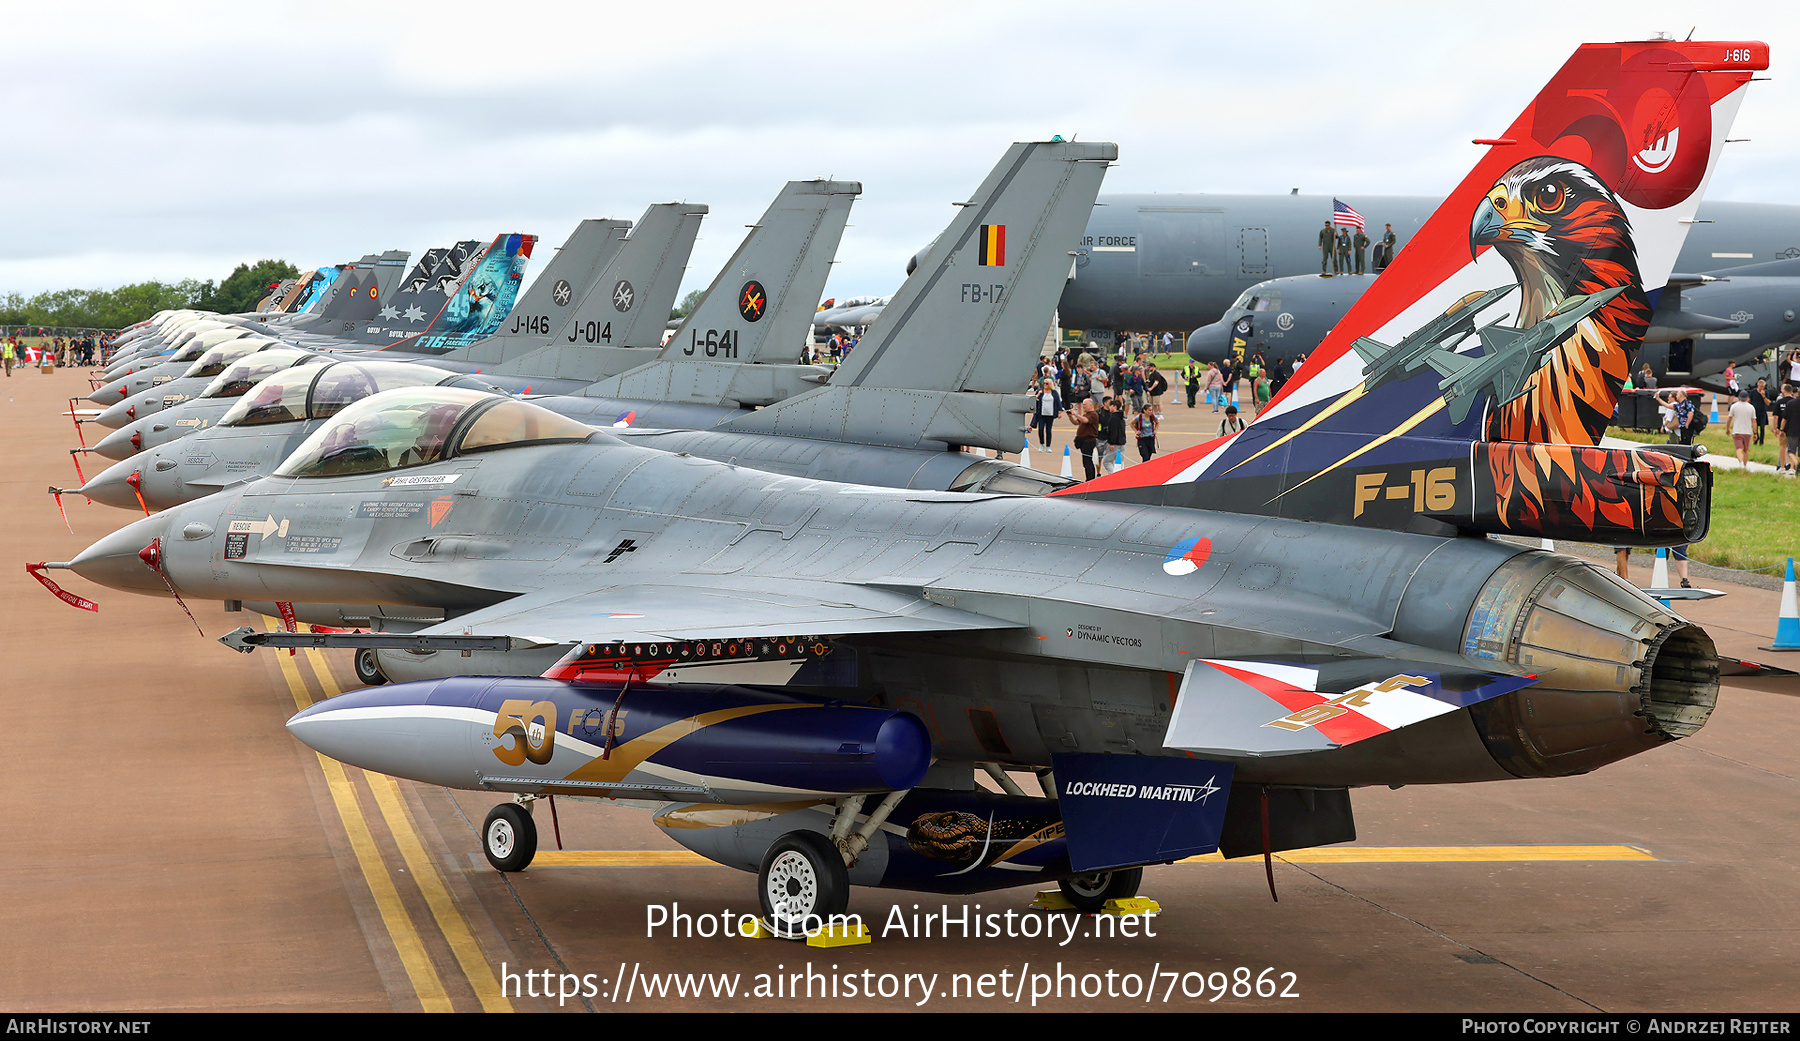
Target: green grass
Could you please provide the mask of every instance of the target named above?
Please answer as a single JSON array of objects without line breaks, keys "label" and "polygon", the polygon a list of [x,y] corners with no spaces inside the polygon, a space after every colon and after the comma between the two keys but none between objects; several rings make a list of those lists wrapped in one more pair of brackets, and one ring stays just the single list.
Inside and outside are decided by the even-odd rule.
[{"label": "green grass", "polygon": [[[1712,454],[1735,459],[1735,449],[1725,423],[1709,424],[1698,440]],[[1607,436],[1647,444],[1660,445],[1669,443],[1667,436],[1660,433],[1644,432],[1614,427],[1607,430]],[[1765,445],[1751,445],[1749,459],[1753,462],[1765,463],[1772,466],[1778,463],[1774,432],[1769,429]]]},{"label": "green grass", "polygon": [[[1705,542],[1695,544],[1688,550],[1692,559],[1717,566],[1745,570],[1777,568],[1790,556],[1800,555],[1800,481],[1738,470],[1714,470],[1711,528]],[[1730,437],[1720,424],[1708,426],[1699,439],[1713,455],[1735,456]],[[1663,435],[1613,428],[1607,435],[1650,445],[1667,444]],[[1777,461],[1772,432],[1767,445],[1751,445],[1750,460],[1774,465]]]},{"label": "green grass", "polygon": [[1800,556],[1800,481],[1739,471],[1715,471],[1711,530],[1706,540],[1689,548],[1690,557],[1717,566],[1745,570],[1772,568],[1783,564],[1789,556]]}]

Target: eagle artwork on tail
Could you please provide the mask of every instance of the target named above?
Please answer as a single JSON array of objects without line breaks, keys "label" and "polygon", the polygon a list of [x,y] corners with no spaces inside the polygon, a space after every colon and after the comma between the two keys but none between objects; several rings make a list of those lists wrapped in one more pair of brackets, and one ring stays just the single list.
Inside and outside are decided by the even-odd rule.
[{"label": "eagle artwork on tail", "polygon": [[1644,511],[1668,515],[1661,520],[1679,525],[1671,497],[1650,495],[1632,476],[1635,465],[1627,452],[1580,452],[1564,446],[1596,447],[1610,422],[1653,310],[1643,289],[1629,219],[1615,194],[1586,166],[1558,157],[1538,157],[1515,164],[1487,193],[1471,221],[1471,249],[1492,245],[1513,269],[1522,294],[1518,327],[1529,328],[1553,313],[1570,298],[1624,285],[1626,290],[1581,322],[1528,379],[1524,394],[1493,407],[1487,419],[1487,440],[1542,445],[1526,456],[1498,452],[1488,456],[1498,515],[1528,531],[1562,513],[1552,503],[1570,503],[1582,524],[1591,528],[1602,522],[1633,528]]},{"label": "eagle artwork on tail", "polygon": [[1522,298],[1517,326],[1528,329],[1551,314],[1568,299],[1622,285],[1627,289],[1579,325],[1529,378],[1526,394],[1493,409],[1488,420],[1488,440],[1596,446],[1610,421],[1653,311],[1641,284],[1628,216],[1616,197],[1587,166],[1557,157],[1538,157],[1516,164],[1489,190],[1471,222],[1471,249],[1492,245],[1510,265],[1519,283]]}]

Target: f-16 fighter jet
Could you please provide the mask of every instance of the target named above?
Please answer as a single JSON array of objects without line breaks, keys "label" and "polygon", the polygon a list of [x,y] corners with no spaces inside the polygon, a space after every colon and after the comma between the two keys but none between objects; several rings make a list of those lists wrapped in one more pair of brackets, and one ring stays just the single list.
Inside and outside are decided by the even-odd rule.
[{"label": "f-16 fighter jet", "polygon": [[[1414,531],[1411,512],[1349,523],[1357,482],[1341,481],[1344,524],[1323,524],[1230,491],[1223,469],[1280,441],[1272,472],[1319,475],[1375,446],[1423,452],[1404,435],[1444,410],[1435,374],[1422,372],[1365,393],[1354,339],[1400,340],[1513,266],[1522,285],[1521,329],[1622,285],[1546,354],[1527,395],[1427,429],[1433,459],[1457,441],[1465,460],[1590,451],[1549,439],[1583,420],[1556,414],[1574,378],[1603,406],[1615,360],[1627,362],[1646,309],[1641,284],[1661,284],[1745,85],[1768,61],[1763,44],[1655,41],[1582,47],[1430,222],[1327,347],[1270,412],[1271,433],[1180,460],[1182,484],[1216,485],[1202,501],[1129,500],[1134,481],[1040,497],[905,491],[787,477],[645,447],[518,400],[434,388],[396,391],[342,410],[268,478],[135,522],[65,565],[116,588],[210,598],[412,604],[448,618],[405,637],[414,646],[556,645],[570,650],[543,678],[440,678],[352,692],[302,711],[288,725],[305,743],[351,763],[433,783],[531,797],[547,793],[659,800],[656,822],[687,848],[755,874],[763,913],[780,933],[802,934],[846,912],[851,884],[960,894],[1058,879],[1078,907],[1133,892],[1141,866],[1217,849],[1231,856],[1353,839],[1352,786],[1459,782],[1579,774],[1696,732],[1717,699],[1718,657],[1706,632],[1588,562],[1467,534],[1557,527],[1558,517],[1466,510],[1466,488],[1424,474],[1374,498],[1444,520]],[[1637,498],[1591,514],[1591,538],[1618,544],[1687,541],[1677,500],[1706,510],[1705,485],[1682,460],[1651,450],[1621,453]],[[1005,232],[986,216],[932,247],[956,258],[945,273],[983,308]],[[489,859],[506,871],[527,865],[536,840],[527,805],[502,804],[482,828]],[[797,662],[785,686],[699,682],[689,671],[704,662]],[[1478,208],[1503,210],[1489,263],[1457,258]],[[992,794],[974,784],[974,770],[1037,772],[1043,794]],[[898,345],[877,329],[851,359]],[[902,292],[879,319],[903,318],[915,302]],[[1355,423],[1319,428],[1326,411]]]}]

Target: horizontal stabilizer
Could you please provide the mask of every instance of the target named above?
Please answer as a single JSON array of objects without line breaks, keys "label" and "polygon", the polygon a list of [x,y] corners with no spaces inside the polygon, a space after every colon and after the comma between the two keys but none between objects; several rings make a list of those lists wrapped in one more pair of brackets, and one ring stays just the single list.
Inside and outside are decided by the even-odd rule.
[{"label": "horizontal stabilizer", "polygon": [[1537,684],[1536,676],[1519,677],[1477,670],[1449,670],[1439,664],[1368,658],[1312,666],[1260,661],[1200,660],[1189,663],[1165,737],[1165,746],[1208,755],[1263,757],[1332,750]]}]

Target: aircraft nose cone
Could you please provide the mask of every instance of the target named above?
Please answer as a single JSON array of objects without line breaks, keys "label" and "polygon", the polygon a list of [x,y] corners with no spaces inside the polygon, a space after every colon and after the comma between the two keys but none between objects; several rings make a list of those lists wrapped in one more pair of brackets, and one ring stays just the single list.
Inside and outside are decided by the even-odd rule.
[{"label": "aircraft nose cone", "polygon": [[123,509],[140,510],[138,500],[130,483],[132,473],[139,473],[143,463],[137,460],[127,459],[109,467],[92,478],[78,490],[85,496],[107,505]]},{"label": "aircraft nose cone", "polygon": [[158,571],[150,567],[142,555],[151,544],[166,534],[168,519],[159,514],[140,520],[105,537],[78,554],[70,564],[70,569],[91,581],[111,588],[142,593],[168,595],[168,587]]},{"label": "aircraft nose cone", "polygon": [[124,399],[129,391],[129,377],[110,383],[92,392],[86,399],[102,406],[114,406]]},{"label": "aircraft nose cone", "polygon": [[1190,358],[1203,363],[1224,361],[1230,352],[1230,336],[1228,326],[1223,321],[1194,330],[1187,339],[1187,352]]},{"label": "aircraft nose cone", "polygon": [[92,449],[95,453],[112,460],[123,460],[128,458],[138,450],[134,445],[131,439],[137,428],[135,424],[133,426],[113,431],[100,440]]},{"label": "aircraft nose cone", "polygon": [[93,421],[107,428],[115,430],[133,421],[135,417],[130,414],[134,407],[126,401],[121,401],[104,409]]}]

